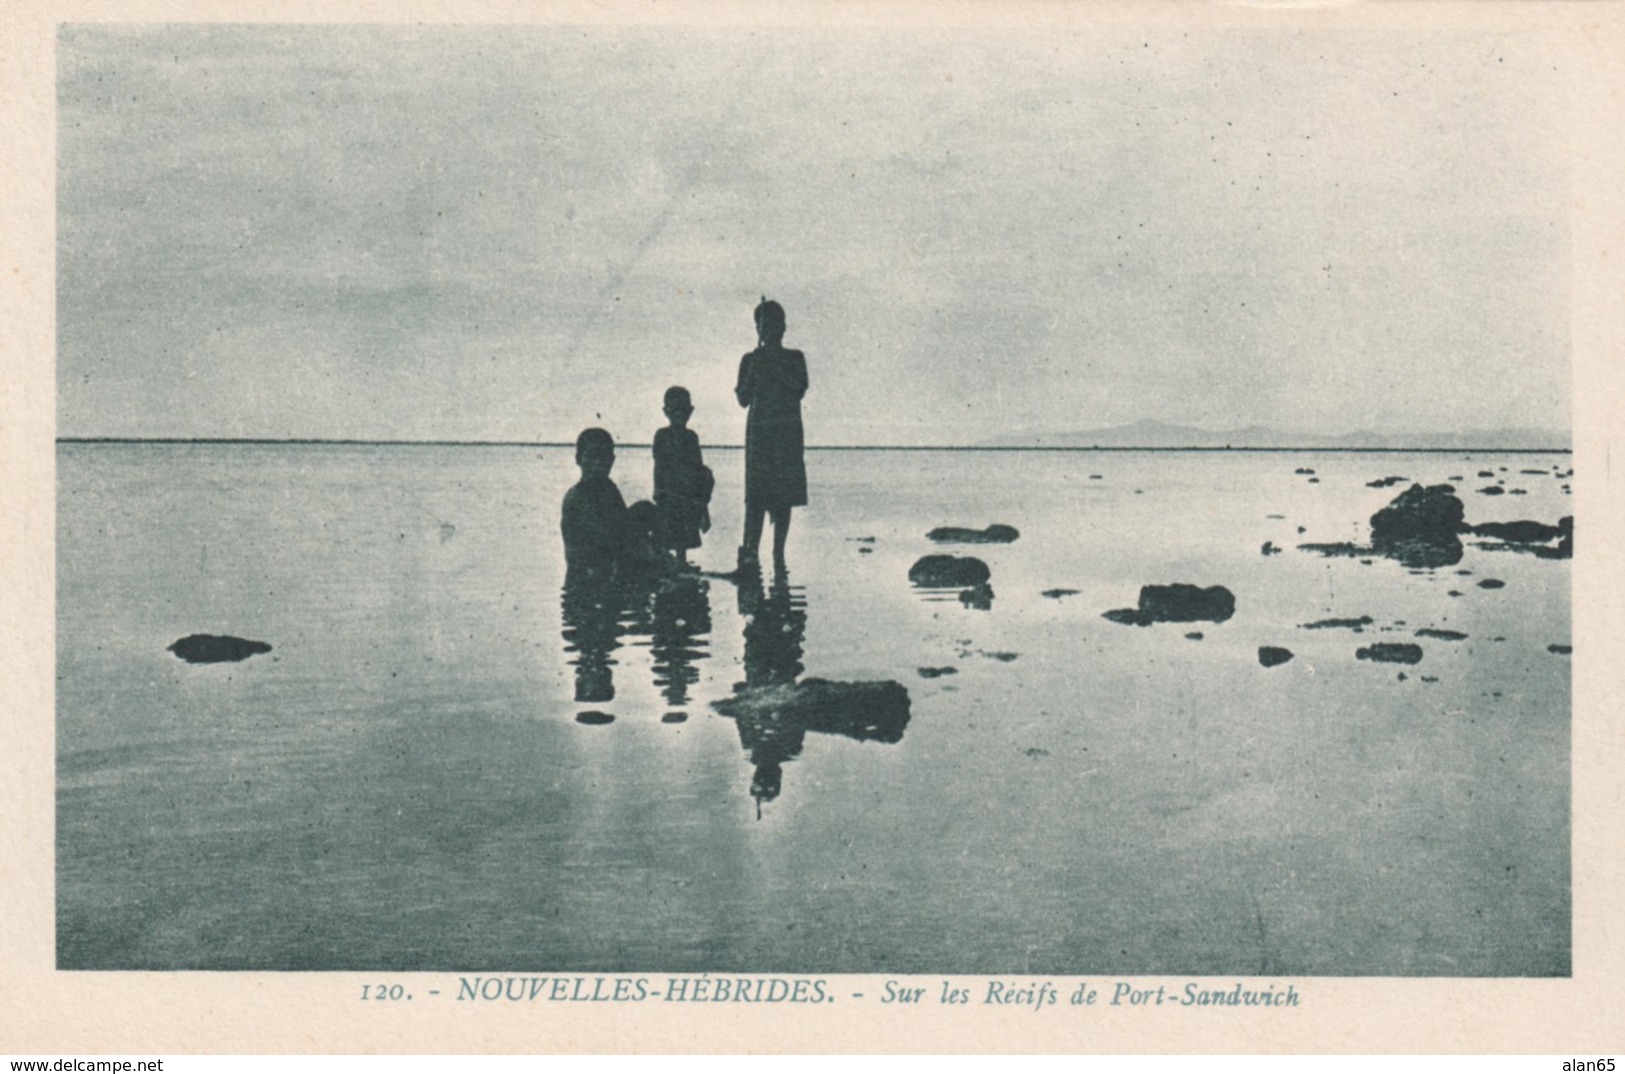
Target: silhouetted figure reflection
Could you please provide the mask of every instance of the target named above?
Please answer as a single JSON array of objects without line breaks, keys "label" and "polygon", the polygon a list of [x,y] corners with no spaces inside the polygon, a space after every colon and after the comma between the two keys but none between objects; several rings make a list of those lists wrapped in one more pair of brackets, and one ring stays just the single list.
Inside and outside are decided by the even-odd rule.
[{"label": "silhouetted figure reflection", "polygon": [[699,680],[697,662],[708,656],[704,643],[711,629],[708,583],[701,576],[678,574],[663,579],[654,592],[651,611],[652,658],[655,684],[670,707],[679,708],[687,704],[689,687]]},{"label": "silhouetted figure reflection", "polygon": [[562,593],[561,606],[565,651],[574,657],[569,661],[575,668],[575,701],[583,703],[603,703],[614,699],[612,652],[619,647],[623,631],[622,621],[625,604],[624,590],[613,578],[579,574],[567,579]]},{"label": "silhouetted figure reflection", "polygon": [[800,755],[808,731],[841,735],[858,741],[899,742],[909,719],[908,691],[897,682],[840,683],[816,678],[800,681],[807,616],[804,589],[790,586],[782,573],[764,594],[759,577],[740,581],[739,607],[746,620],[744,635],[746,682],[736,685],[734,698],[712,704],[716,711],[735,720],[742,745],[754,767],[750,791],[760,813],[761,804],[776,799],[782,791],[782,765]]}]

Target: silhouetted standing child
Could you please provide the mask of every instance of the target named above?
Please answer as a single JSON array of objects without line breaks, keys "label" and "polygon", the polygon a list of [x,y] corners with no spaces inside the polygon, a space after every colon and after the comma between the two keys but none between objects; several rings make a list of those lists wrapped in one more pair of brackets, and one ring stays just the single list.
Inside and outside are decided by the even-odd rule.
[{"label": "silhouetted standing child", "polygon": [[778,303],[764,298],[754,311],[759,346],[741,359],[735,393],[740,405],[748,408],[745,460],[745,539],[739,551],[739,570],[744,571],[756,569],[765,514],[772,517],[774,532],[773,551],[775,567],[782,570],[792,508],[808,504],[800,401],[809,386],[804,354],[781,346],[786,327],[784,310]]},{"label": "silhouetted standing child", "polygon": [[564,496],[560,522],[567,566],[567,583],[613,578],[617,561],[621,558],[628,530],[627,509],[619,489],[609,477],[615,461],[613,437],[601,428],[588,428],[578,435],[575,458],[582,477]]},{"label": "silhouetted standing child", "polygon": [[702,534],[710,529],[708,505],[714,484],[713,473],[704,465],[698,435],[686,425],[694,410],[688,390],[673,386],[665,392],[663,410],[670,424],[656,431],[653,442],[654,470],[654,502],[660,510],[660,546],[674,552],[679,563],[685,561],[687,550],[700,547]]}]

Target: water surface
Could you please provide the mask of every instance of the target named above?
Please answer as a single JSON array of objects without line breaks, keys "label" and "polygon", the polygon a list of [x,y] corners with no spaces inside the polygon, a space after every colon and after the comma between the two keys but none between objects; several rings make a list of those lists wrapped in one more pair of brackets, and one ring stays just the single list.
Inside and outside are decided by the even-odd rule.
[{"label": "water surface", "polygon": [[[1470,522],[1569,515],[1564,455],[811,451],[812,506],[796,514],[788,578],[759,588],[699,577],[631,602],[575,602],[564,592],[556,508],[575,471],[564,448],[66,444],[58,452],[58,951],[63,968],[484,969],[1191,974],[1551,975],[1569,973],[1569,656],[1569,564],[1467,542],[1459,562],[1427,570],[1297,550],[1302,542],[1366,542],[1365,519],[1405,487],[1367,488],[1384,475],[1459,485]],[[710,709],[739,686],[816,679],[902,682],[910,696],[906,723],[731,719]],[[1236,615],[1221,623],[1119,626],[1100,613],[1134,605],[1140,584],[1223,584],[1236,594]],[[985,611],[907,584],[908,566],[933,550],[978,555],[992,567],[993,602]],[[702,566],[729,568],[739,528],[740,455],[711,451],[719,485]],[[232,634],[273,646],[239,663],[188,665],[165,648],[192,633]],[[923,537],[934,525],[1016,525],[1016,543],[942,549]],[[1415,667],[1356,660],[1373,641],[1418,642],[1426,655]],[[629,499],[649,494],[649,460],[627,448],[614,475]],[[1288,647],[1292,662],[1261,668],[1260,645]],[[1371,616],[1362,633],[1301,623]],[[1462,641],[1414,636],[1422,628],[1466,633]]]}]

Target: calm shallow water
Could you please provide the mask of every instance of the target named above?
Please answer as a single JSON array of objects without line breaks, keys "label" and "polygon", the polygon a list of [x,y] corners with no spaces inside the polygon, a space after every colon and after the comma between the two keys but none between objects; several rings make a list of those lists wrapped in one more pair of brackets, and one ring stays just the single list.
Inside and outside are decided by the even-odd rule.
[{"label": "calm shallow water", "polygon": [[[1569,973],[1569,660],[1546,647],[1570,642],[1569,563],[1468,545],[1460,563],[1430,571],[1298,551],[1300,542],[1365,541],[1367,517],[1401,490],[1365,487],[1385,474],[1458,485],[1471,522],[1569,515],[1564,456],[868,452],[810,452],[813,506],[796,514],[787,584],[757,591],[710,578],[671,588],[627,614],[565,602],[556,510],[575,474],[568,449],[312,446],[63,445],[58,454],[58,957],[65,968],[475,969],[1458,975],[1544,975]],[[902,682],[911,697],[907,723],[880,729],[730,719],[710,710],[738,684],[794,677]],[[1099,617],[1154,581],[1226,585],[1237,597],[1226,623],[1118,626]],[[908,585],[910,563],[945,549],[986,559],[996,597],[986,611]],[[739,454],[714,450],[716,527],[695,559],[725,570],[738,535]],[[235,634],[275,647],[242,663],[188,666],[164,648],[191,633]],[[1014,545],[937,549],[923,537],[933,525],[994,523],[1022,530]],[[1379,640],[1420,642],[1426,657],[1415,668],[1356,661],[1355,649]],[[647,451],[623,449],[615,476],[629,500],[649,494]],[[1375,620],[1363,635],[1299,624],[1364,614]],[[1287,646],[1295,660],[1264,670],[1259,645]],[[1482,469],[1526,495],[1482,496]],[[1460,642],[1413,637],[1424,626],[1467,633]],[[764,769],[777,765],[776,796],[763,797]]]}]

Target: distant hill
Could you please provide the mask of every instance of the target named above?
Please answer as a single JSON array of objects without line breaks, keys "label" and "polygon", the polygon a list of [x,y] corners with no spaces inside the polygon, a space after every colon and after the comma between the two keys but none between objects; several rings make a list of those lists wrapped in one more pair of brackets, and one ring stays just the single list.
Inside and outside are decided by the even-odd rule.
[{"label": "distant hill", "polygon": [[1390,434],[1380,434],[1362,430],[1336,434],[1288,432],[1261,426],[1215,431],[1145,420],[1125,425],[1083,431],[1011,435],[984,442],[988,447],[1117,448],[1317,448],[1460,450],[1477,449],[1502,450],[1571,450],[1572,439],[1569,432],[1520,428]]}]

